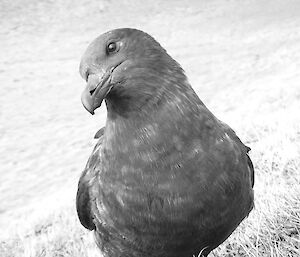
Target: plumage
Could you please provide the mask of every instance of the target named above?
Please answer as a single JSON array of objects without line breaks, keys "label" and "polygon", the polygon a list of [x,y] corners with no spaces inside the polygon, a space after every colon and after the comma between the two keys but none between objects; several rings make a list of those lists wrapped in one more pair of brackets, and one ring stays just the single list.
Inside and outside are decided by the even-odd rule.
[{"label": "plumage", "polygon": [[92,115],[105,98],[107,109],[106,126],[98,131],[95,137],[99,138],[79,181],[77,196],[77,210],[80,221],[84,227],[94,231],[97,244],[106,257],[178,257],[199,255],[205,256],[225,240],[253,208],[254,169],[248,154],[249,148],[245,146],[230,127],[216,118],[207,108],[192,89],[182,69],[150,35],[138,30],[125,28],[114,30],[101,35],[91,43],[82,58],[80,66],[80,73],[87,82],[87,87],[82,95],[82,104]]}]

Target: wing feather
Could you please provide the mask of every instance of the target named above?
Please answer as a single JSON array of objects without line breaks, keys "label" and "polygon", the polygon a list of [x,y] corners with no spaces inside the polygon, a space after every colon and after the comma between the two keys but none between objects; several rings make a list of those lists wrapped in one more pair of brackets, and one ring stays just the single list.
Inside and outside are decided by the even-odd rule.
[{"label": "wing feather", "polygon": [[79,180],[76,201],[76,206],[79,219],[82,225],[86,228],[90,230],[95,230],[95,225],[93,222],[93,215],[91,210],[92,206],[93,197],[91,195],[92,191],[91,189],[93,185],[96,174],[96,169],[100,162],[99,150],[101,148],[104,130],[103,126],[96,134],[95,138],[100,138],[94,149],[88,161],[84,171],[83,171]]},{"label": "wing feather", "polygon": [[252,187],[253,188],[255,180],[254,167],[249,155],[251,148],[243,144],[239,137],[236,135],[235,131],[231,128],[225,123],[219,120],[220,124],[222,125],[224,130],[233,140],[239,144],[242,149],[246,151],[248,167],[249,167],[251,183]]}]

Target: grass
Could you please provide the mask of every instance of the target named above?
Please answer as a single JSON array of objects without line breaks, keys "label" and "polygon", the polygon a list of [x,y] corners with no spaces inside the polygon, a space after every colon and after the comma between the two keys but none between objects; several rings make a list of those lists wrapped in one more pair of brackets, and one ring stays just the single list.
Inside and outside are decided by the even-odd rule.
[{"label": "grass", "polygon": [[[298,168],[300,164],[299,152],[300,146],[300,131],[294,120],[287,118],[282,123],[282,119],[278,119],[278,123],[271,116],[272,124],[267,120],[253,124],[248,129],[243,136],[246,141],[252,148],[252,158],[255,165],[256,176],[255,187],[255,207],[249,216],[227,240],[213,252],[210,256],[250,256],[266,256],[270,257],[289,256],[300,256],[300,176]],[[81,227],[77,218],[73,204],[46,217],[35,220],[30,223],[27,230],[5,240],[0,243],[0,252],[2,257],[19,256],[27,257],[32,256],[38,257],[63,256],[83,257],[102,256],[94,244],[92,234]]]},{"label": "grass", "polygon": [[97,256],[92,254],[92,251],[98,251],[94,245],[93,240],[88,233],[88,232],[81,228],[74,210],[71,207],[58,213],[54,213],[42,220],[33,222],[30,230],[17,235],[0,243],[0,252],[2,257],[17,256],[53,256],[57,257],[68,256]]}]

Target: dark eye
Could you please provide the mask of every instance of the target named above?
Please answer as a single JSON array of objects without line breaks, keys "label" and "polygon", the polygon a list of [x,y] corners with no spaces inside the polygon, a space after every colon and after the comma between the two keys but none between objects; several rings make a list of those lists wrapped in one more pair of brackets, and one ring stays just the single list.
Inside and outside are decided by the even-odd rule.
[{"label": "dark eye", "polygon": [[110,42],[107,46],[107,52],[108,54],[116,52],[118,49],[117,48],[117,44],[114,42]]}]

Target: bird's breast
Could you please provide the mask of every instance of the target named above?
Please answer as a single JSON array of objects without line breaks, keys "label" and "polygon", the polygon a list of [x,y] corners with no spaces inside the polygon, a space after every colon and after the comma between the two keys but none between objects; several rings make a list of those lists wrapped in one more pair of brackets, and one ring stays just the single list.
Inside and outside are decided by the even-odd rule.
[{"label": "bird's breast", "polygon": [[116,207],[118,213],[129,214],[130,218],[135,217],[141,213],[151,219],[151,217],[157,219],[163,216],[167,219],[174,219],[186,216],[185,209],[191,211],[191,206],[199,207],[194,202],[198,195],[207,190],[205,183],[201,184],[200,181],[206,181],[208,174],[205,172],[199,172],[202,160],[206,157],[199,139],[187,139],[180,135],[175,133],[156,133],[157,128],[154,124],[142,127],[139,132],[134,136],[128,135],[123,138],[114,138],[103,140],[101,156],[102,163],[99,178],[103,198],[110,199],[107,203],[112,204],[114,213]]},{"label": "bird's breast", "polygon": [[123,130],[114,124],[106,127],[100,152],[101,160],[101,166],[98,174],[96,210],[98,214],[97,218],[99,222],[97,230],[113,235],[123,235],[133,242],[142,239],[148,242],[150,238],[154,240],[158,235],[166,241],[173,237],[172,241],[182,235],[197,234],[200,241],[206,237],[215,235],[213,228],[222,228],[224,222],[236,223],[239,217],[232,218],[234,213],[229,210],[237,209],[242,213],[248,203],[246,197],[247,192],[241,192],[245,185],[243,179],[246,165],[237,163],[244,162],[240,150],[237,155],[233,155],[234,147],[227,148],[230,138],[225,137],[221,140],[216,140],[218,136],[215,131],[202,128],[198,134],[194,131],[196,126],[178,126],[170,127],[154,124],[146,124],[142,127]]}]

